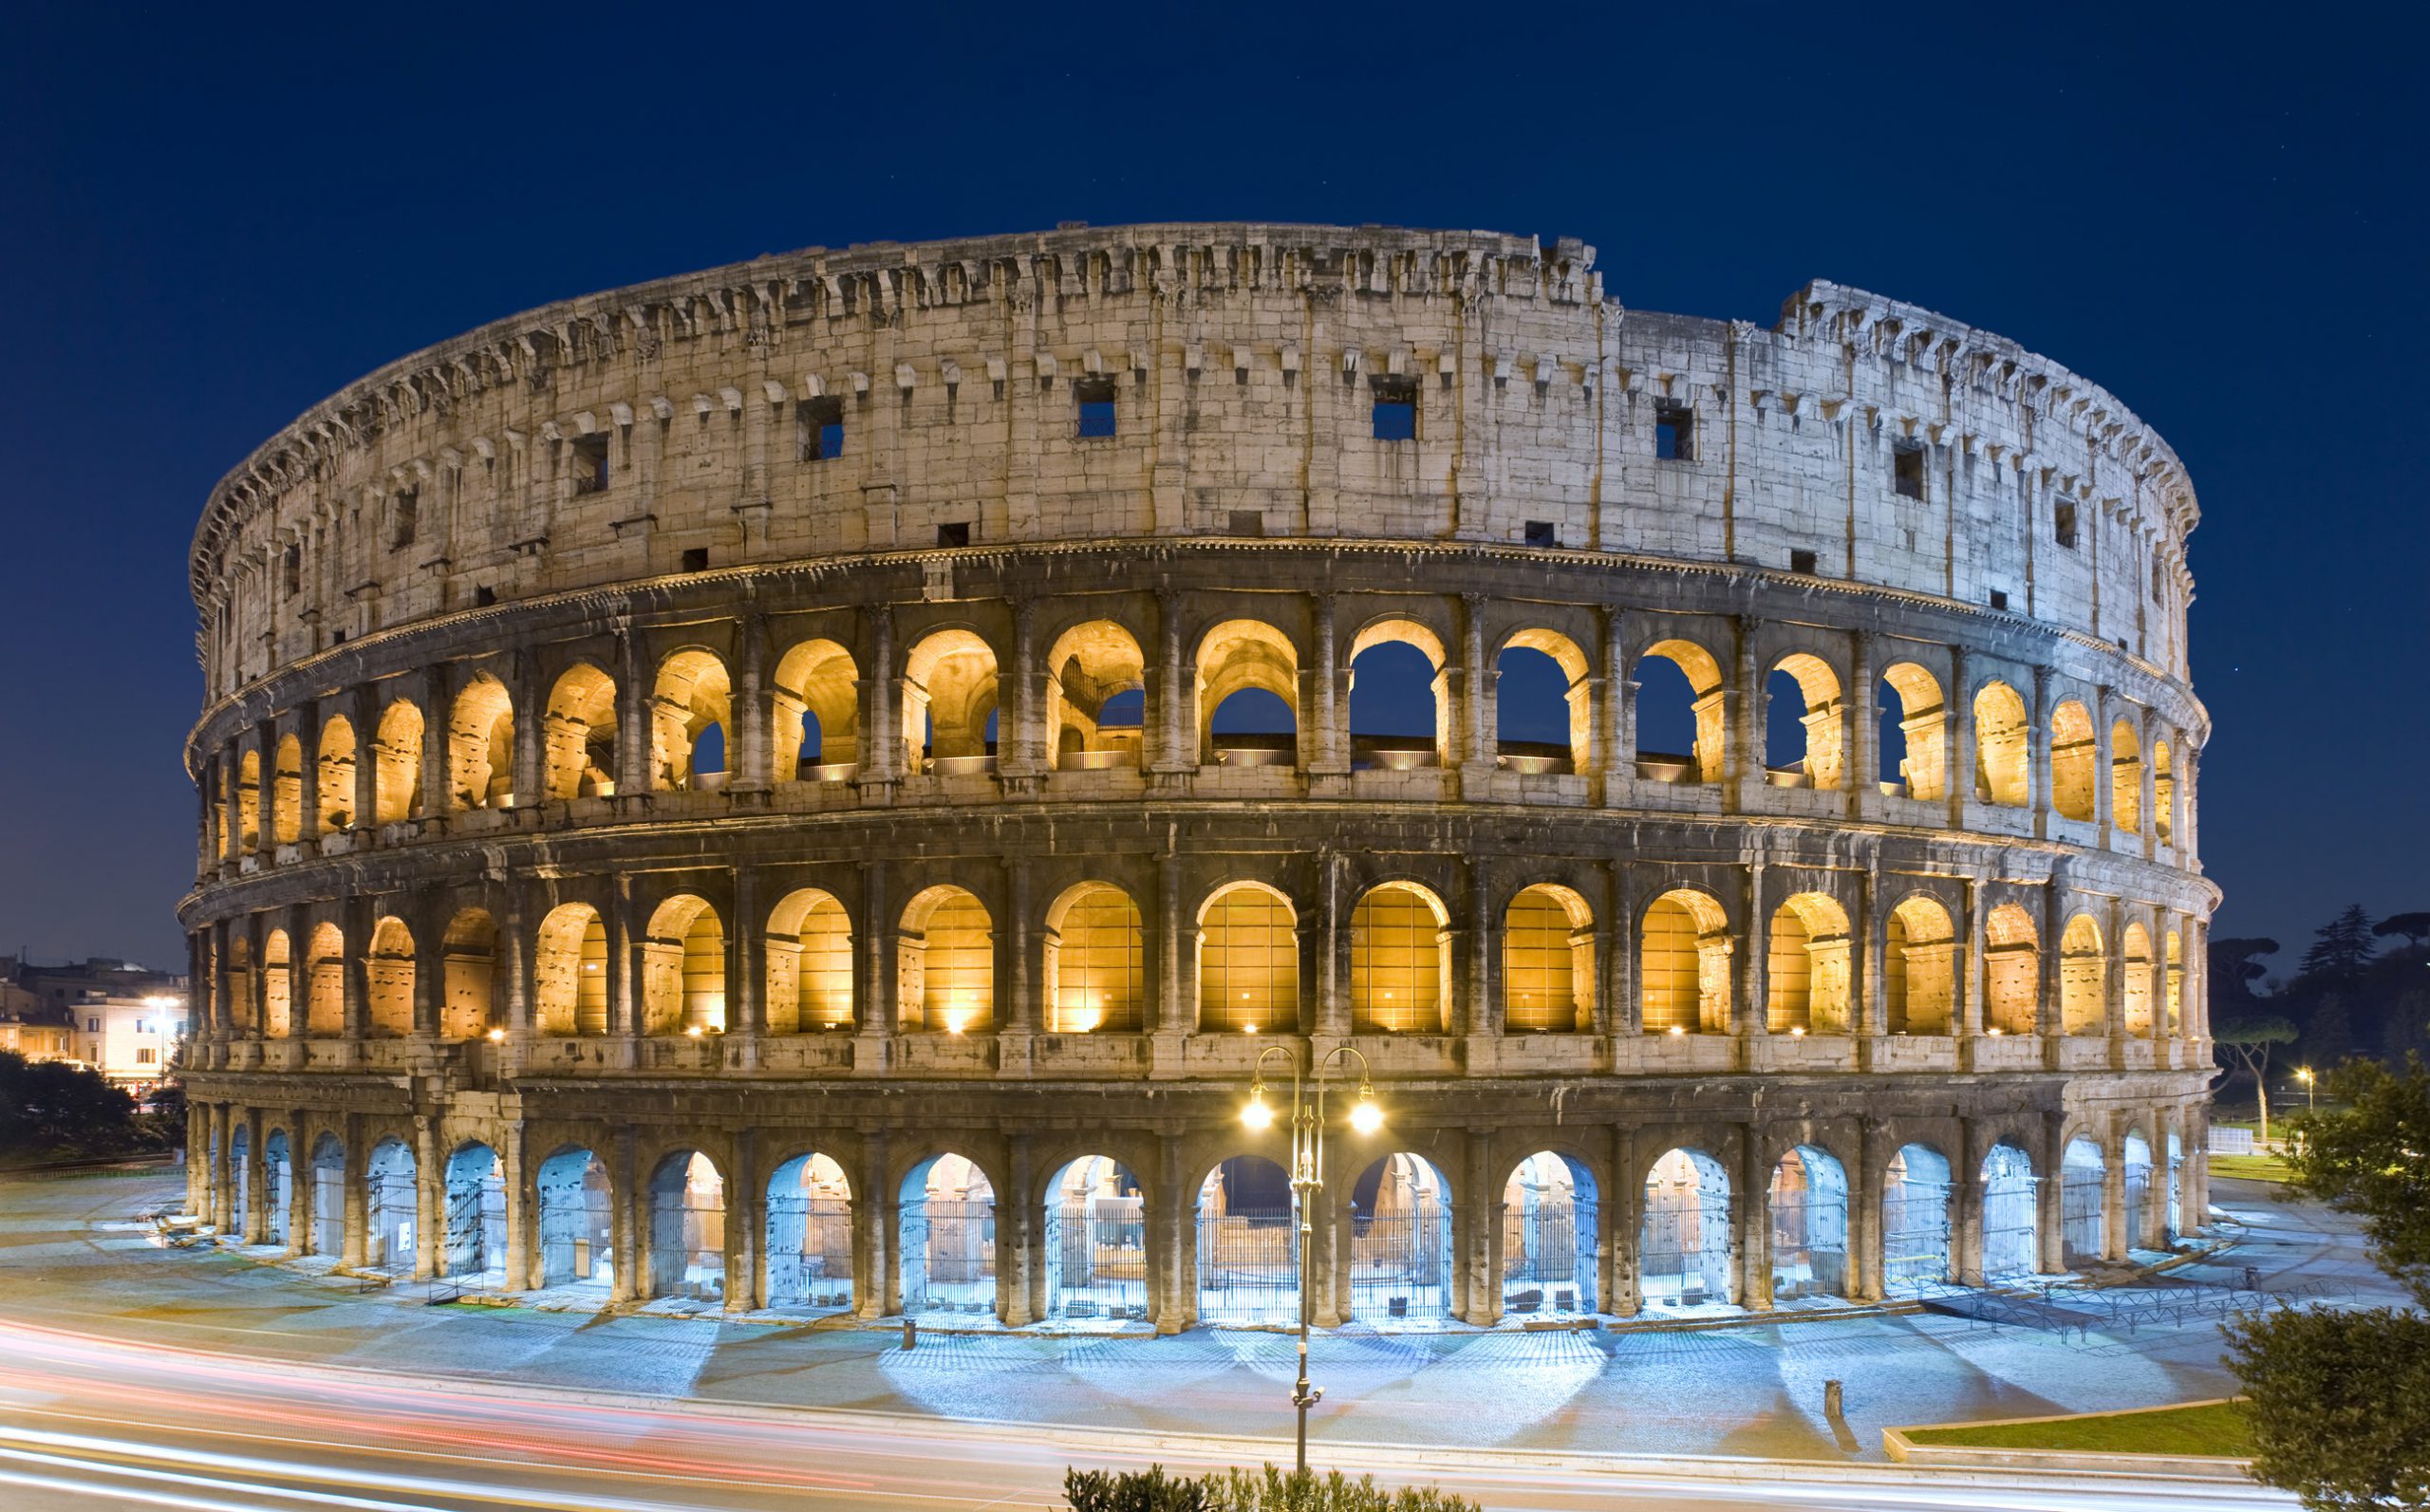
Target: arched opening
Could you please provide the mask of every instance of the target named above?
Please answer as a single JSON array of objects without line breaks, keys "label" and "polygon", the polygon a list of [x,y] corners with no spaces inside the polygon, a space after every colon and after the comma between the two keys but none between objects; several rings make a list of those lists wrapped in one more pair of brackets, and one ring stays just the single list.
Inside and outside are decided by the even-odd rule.
[{"label": "arched opening", "polygon": [[722,1303],[725,1294],[725,1216],[722,1177],[715,1163],[702,1153],[687,1150],[671,1153],[660,1161],[649,1180],[646,1297],[674,1297],[703,1303]]},{"label": "arched opening", "polygon": [[333,1133],[324,1132],[313,1145],[308,1213],[309,1253],[333,1260],[342,1257],[345,1233],[346,1156],[343,1142]]},{"label": "arched opening", "polygon": [[1646,1033],[1691,1034],[1726,1034],[1729,1032],[1731,941],[1726,913],[1711,896],[1683,887],[1661,894],[1647,909],[1640,930],[1642,1026]]},{"label": "arched opening", "polygon": [[1836,901],[1821,893],[1801,893],[1788,898],[1773,915],[1767,942],[1767,1025],[1772,1034],[1845,1034],[1849,1027],[1852,944],[1845,912]]},{"label": "arched opening", "polygon": [[653,686],[651,712],[654,785],[664,791],[714,791],[722,787],[727,775],[726,743],[732,721],[730,680],[723,662],[709,651],[695,648],[674,652],[661,663]]},{"label": "arched opening", "polygon": [[2114,828],[2122,833],[2139,834],[2142,831],[2141,800],[2142,766],[2140,737],[2136,726],[2125,719],[2115,720],[2111,733],[2111,763],[2109,776]]},{"label": "arched opening", "polygon": [[2105,1159],[2098,1144],[2080,1136],[2066,1144],[2062,1163],[2061,1186],[2063,1259],[2071,1267],[2101,1260],[2105,1250],[2104,1215]]},{"label": "arched opening", "polygon": [[271,798],[273,836],[276,844],[294,845],[302,838],[301,828],[304,762],[301,742],[291,731],[279,738],[274,749],[273,786]]},{"label": "arched opening", "polygon": [[815,1152],[796,1156],[779,1166],[769,1179],[766,1223],[767,1305],[832,1311],[852,1305],[854,1270],[850,1184],[840,1164],[829,1155]]},{"label": "arched opening", "polygon": [[451,921],[441,943],[442,991],[439,1030],[442,1039],[464,1040],[481,1036],[496,1020],[494,990],[498,931],[490,914],[478,907],[460,910]]},{"label": "arched opening", "polygon": [[451,710],[448,737],[448,771],[451,812],[504,807],[512,804],[514,721],[512,700],[502,682],[483,672],[475,675],[458,694]]},{"label": "arched opening", "polygon": [[2154,801],[2153,824],[2155,835],[2163,844],[2174,843],[2175,779],[2172,769],[2170,744],[2164,739],[2155,739],[2153,746]]},{"label": "arched opening", "polygon": [[535,1032],[544,1036],[600,1036],[608,1033],[608,950],[605,925],[596,910],[585,904],[561,904],[545,917],[537,932],[533,962]]},{"label": "arched opening", "polygon": [[415,1268],[416,1221],[418,1211],[417,1165],[411,1148],[400,1139],[387,1138],[375,1145],[365,1165],[365,1240],[364,1261],[366,1268],[398,1276],[410,1275]]},{"label": "arched opening", "polygon": [[1352,915],[1351,999],[1354,1033],[1440,1033],[1445,1029],[1449,938],[1447,910],[1431,892],[1413,884],[1394,882],[1374,887],[1361,897]]},{"label": "arched opening", "polygon": [[1567,887],[1539,883],[1521,891],[1505,910],[1503,969],[1505,1026],[1511,1031],[1584,1032],[1592,1027],[1596,972],[1592,913],[1582,896]]},{"label": "arched opening", "polygon": [[1367,627],[1352,643],[1349,659],[1351,677],[1349,716],[1353,769],[1409,770],[1444,765],[1449,745],[1449,701],[1442,670],[1445,659],[1441,642],[1430,629],[1410,620],[1387,620]]},{"label": "arched opening", "polygon": [[1720,667],[1711,654],[1690,641],[1669,640],[1650,646],[1634,668],[1638,688],[1635,700],[1638,776],[1672,782],[1719,782],[1724,769],[1724,699]]},{"label": "arched opening", "polygon": [[251,1228],[251,1202],[252,1198],[250,1130],[246,1124],[238,1122],[233,1130],[230,1143],[229,1172],[233,1231],[241,1239]]},{"label": "arched opening", "polygon": [[266,1037],[286,1038],[294,1035],[293,984],[290,940],[286,930],[271,930],[265,938],[263,956],[263,1032]]},{"label": "arched opening", "polygon": [[484,1143],[464,1144],[450,1156],[445,1170],[445,1206],[440,1275],[473,1279],[484,1286],[495,1288],[505,1286],[508,1235],[504,1168],[495,1149]]},{"label": "arched opening", "polygon": [[953,1034],[993,1030],[993,943],[991,916],[977,897],[962,887],[939,884],[917,894],[905,910],[898,937],[901,1027],[907,1032],[925,1031]]},{"label": "arched opening", "polygon": [[664,901],[651,915],[643,949],[643,1034],[660,1036],[721,1034],[726,1030],[725,943],[721,922],[714,907],[697,896],[680,894]]},{"label": "arched opening", "polygon": [[1063,893],[1047,911],[1042,950],[1050,1033],[1137,1033],[1143,1024],[1144,948],[1139,911],[1128,894],[1110,884],[1083,882]]},{"label": "arched opening", "polygon": [[1108,1156],[1086,1156],[1068,1163],[1048,1181],[1044,1202],[1046,1288],[1049,1317],[1125,1320],[1147,1316],[1147,1278],[1143,1192],[1131,1171]]},{"label": "arched opening", "polygon": [[1893,910],[1887,924],[1884,984],[1888,1032],[1895,1034],[1943,1036],[1952,1033],[1952,1012],[1954,997],[1956,945],[1950,914],[1935,900],[1912,894]]},{"label": "arched opening", "polygon": [[834,641],[818,639],[795,644],[779,660],[773,681],[772,772],[776,781],[843,781],[852,775],[859,760],[858,670],[850,652]]},{"label": "arched opening", "polygon": [[243,933],[233,933],[227,954],[226,986],[228,1017],[238,1038],[255,1038],[261,1032],[252,962],[251,941]]},{"label": "arched opening", "polygon": [[424,722],[421,709],[409,701],[399,700],[387,704],[377,726],[374,754],[374,821],[382,826],[399,823],[410,818],[421,806],[421,767]]},{"label": "arched opening", "polygon": [[1048,767],[1059,771],[1141,766],[1144,700],[1131,696],[1144,693],[1144,658],[1132,635],[1114,622],[1097,619],[1066,629],[1048,651],[1045,723]]},{"label": "arched opening", "polygon": [[2100,929],[2089,915],[2078,914],[2068,921],[2061,942],[2060,984],[2062,1033],[2068,1036],[2101,1036],[2106,1030],[2105,964]]},{"label": "arched opening", "polygon": [[997,658],[992,648],[973,631],[956,628],[936,631],[922,639],[909,652],[903,684],[902,733],[907,751],[907,771],[951,775],[988,771],[995,750],[993,723],[999,697]]},{"label": "arched opening", "polygon": [[235,798],[238,830],[241,854],[256,854],[260,849],[259,815],[259,789],[261,778],[261,757],[257,751],[246,750],[239,758]]},{"label": "arched opening", "polygon": [[2058,813],[2070,820],[2089,821],[2095,817],[2095,765],[2097,755],[2096,736],[2091,719],[2083,703],[2071,700],[2059,703],[2051,718],[2051,804]]},{"label": "arched opening", "polygon": [[2177,930],[2168,930],[2165,937],[2164,993],[2164,1035],[2173,1039],[2182,1034],[2183,972],[2181,937]]},{"label": "arched opening", "polygon": [[342,933],[333,923],[324,923],[316,926],[308,937],[306,960],[306,1008],[304,1028],[307,1038],[339,1038],[345,1034],[345,946]]},{"label": "arched opening", "polygon": [[324,722],[319,733],[316,756],[316,835],[326,835],[352,828],[358,742],[351,723],[341,716],[333,716]]},{"label": "arched opening", "polygon": [[1260,883],[1241,882],[1217,890],[1200,908],[1198,936],[1199,1027],[1200,1032],[1295,1032],[1299,1021],[1299,952],[1296,913],[1281,893]]},{"label": "arched opening", "polygon": [[1886,790],[1918,801],[1939,801],[1948,797],[1947,715],[1941,687],[1932,673],[1913,663],[1897,663],[1883,670],[1876,695],[1879,712],[1878,743],[1881,757],[1878,775]]},{"label": "arched opening", "polygon": [[1516,1315],[1591,1316],[1598,1310],[1597,1290],[1598,1241],[1596,1184],[1588,1167],[1563,1154],[1541,1150],[1519,1163],[1505,1183],[1503,1204],[1503,1303],[1505,1312]]},{"label": "arched opening", "polygon": [[2125,1033],[2133,1037],[2150,1037],[2153,1030],[2152,970],[2150,937],[2141,923],[2129,923],[2122,932],[2122,977],[2121,987]]},{"label": "arched opening", "polygon": [[2005,1143],[1994,1146],[1987,1154],[1980,1168],[1983,1186],[1983,1277],[1987,1282],[2002,1278],[2030,1274],[2039,1269],[2039,1227],[2037,1184],[2030,1157],[2020,1148]]},{"label": "arched opening", "polygon": [[557,681],[549,696],[543,728],[544,753],[544,787],[549,796],[557,799],[613,795],[616,790],[618,719],[617,691],[612,678],[596,667],[584,663],[570,668]]},{"label": "arched opening", "polygon": [[1522,774],[1582,773],[1591,765],[1594,715],[1588,659],[1571,640],[1548,629],[1526,629],[1510,636],[1497,659],[1494,687],[1498,765]]},{"label": "arched opening", "polygon": [[1720,1162],[1701,1149],[1673,1148],[1656,1159],[1646,1179],[1639,1248],[1641,1298],[1648,1307],[1681,1308],[1735,1301],[1729,1176]]},{"label": "arched opening", "polygon": [[1767,1197],[1772,1241],[1771,1268],[1775,1298],[1791,1300],[1819,1296],[1848,1296],[1848,1185],[1842,1164],[1822,1148],[1803,1145],[1794,1148],[1774,1168]]},{"label": "arched opening", "polygon": [[938,1311],[982,1315],[994,1311],[996,1299],[996,1225],[992,1184],[977,1165],[960,1154],[946,1153],[922,1162],[906,1176],[901,1188],[898,1223],[902,1310],[907,1316]]},{"label": "arched opening", "polygon": [[1985,926],[1986,1029],[1992,1035],[2032,1034],[2036,1027],[2036,1006],[2039,991],[2038,936],[2029,915],[2019,905],[2004,904],[1992,908]]},{"label": "arched opening", "polygon": [[1289,1176],[1283,1167],[1263,1157],[1243,1155],[1228,1158],[1208,1174],[1199,1193],[1196,1221],[1200,1320],[1206,1323],[1279,1324],[1296,1321],[1299,1316],[1299,1237]]},{"label": "arched opening", "polygon": [[607,1167],[589,1149],[577,1148],[555,1152],[540,1166],[536,1183],[542,1287],[581,1287],[602,1295],[612,1286],[614,1266],[611,1190]]},{"label": "arched opening", "polygon": [[386,915],[376,922],[366,962],[367,1029],[371,1037],[404,1037],[414,1033],[414,1001],[416,980],[415,942],[402,920]]},{"label": "arched opening", "polygon": [[1952,1277],[1952,1201],[1953,1181],[1951,1164],[1939,1151],[1922,1144],[1908,1144],[1894,1154],[1886,1169],[1882,1202],[1883,1279],[1894,1290],[1946,1283]]},{"label": "arched opening", "polygon": [[2153,1153],[2150,1146],[2140,1134],[2130,1132],[2123,1140],[2122,1184],[2124,1230],[2129,1248],[2142,1247],[2146,1233],[2146,1223],[2153,1170]]},{"label": "arched opening", "polygon": [[1299,681],[1296,647],[1281,631],[1262,622],[1233,619],[1214,626],[1201,639],[1196,656],[1198,738],[1202,765],[1250,766],[1292,766],[1296,761]]},{"label": "arched opening", "polygon": [[1995,681],[1986,683],[1975,696],[1973,709],[1976,748],[1975,798],[1997,806],[2021,807],[2028,802],[2029,734],[2026,706],[2020,695],[2007,683]]},{"label": "arched opening", "polygon": [[1844,785],[1845,739],[1841,683],[1830,664],[1808,653],[1795,653],[1782,660],[1768,680],[1766,720],[1767,778],[1773,785],[1835,790]]},{"label": "arched opening", "polygon": [[2166,1225],[2164,1233],[2167,1242],[2173,1246],[2185,1232],[2183,1206],[2183,1184],[2182,1180],[2183,1148],[2178,1134],[2172,1130],[2166,1137]]},{"label": "arched opening", "polygon": [[839,901],[821,889],[804,888],[785,896],[771,914],[767,940],[765,1010],[768,1030],[772,1035],[850,1030],[855,1027],[852,941],[849,917]]},{"label": "arched opening", "polygon": [[1443,1321],[1450,1316],[1452,1226],[1448,1183],[1440,1169],[1421,1156],[1396,1152],[1374,1162],[1355,1181],[1351,1190],[1351,1318],[1355,1321]]},{"label": "arched opening", "polygon": [[284,1248],[290,1243],[290,1219],[294,1193],[294,1176],[290,1140],[284,1129],[270,1131],[264,1142],[264,1175],[266,1186],[267,1209],[263,1239],[267,1244]]}]

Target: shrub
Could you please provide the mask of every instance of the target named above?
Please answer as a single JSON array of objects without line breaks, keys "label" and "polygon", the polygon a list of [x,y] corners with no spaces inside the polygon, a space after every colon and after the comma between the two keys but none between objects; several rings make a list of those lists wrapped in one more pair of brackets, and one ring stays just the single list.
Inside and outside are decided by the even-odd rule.
[{"label": "shrub", "polygon": [[1341,1473],[1284,1472],[1269,1464],[1258,1471],[1232,1469],[1191,1481],[1168,1477],[1159,1465],[1145,1472],[1067,1471],[1066,1495],[1075,1512],[1479,1512],[1477,1503],[1430,1487],[1387,1491],[1369,1475],[1354,1482]]}]

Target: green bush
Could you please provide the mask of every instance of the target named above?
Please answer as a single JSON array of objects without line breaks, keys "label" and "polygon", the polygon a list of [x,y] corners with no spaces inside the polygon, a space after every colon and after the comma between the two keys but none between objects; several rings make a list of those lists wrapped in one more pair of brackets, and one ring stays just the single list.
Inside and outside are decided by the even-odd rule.
[{"label": "green bush", "polygon": [[1232,1469],[1190,1481],[1168,1477],[1159,1465],[1145,1472],[1067,1471],[1066,1495],[1075,1512],[1480,1512],[1476,1503],[1432,1488],[1405,1488],[1394,1493],[1378,1486],[1371,1475],[1353,1482],[1341,1473],[1284,1472],[1269,1464],[1258,1471]]}]

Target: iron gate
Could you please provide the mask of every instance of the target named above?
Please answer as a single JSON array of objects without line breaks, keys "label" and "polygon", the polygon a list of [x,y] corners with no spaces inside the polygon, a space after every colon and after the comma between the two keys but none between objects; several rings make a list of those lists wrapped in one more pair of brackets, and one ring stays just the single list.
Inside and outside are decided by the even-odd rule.
[{"label": "iron gate", "polygon": [[944,1311],[978,1314],[993,1311],[995,1297],[995,1219],[992,1202],[935,1201],[921,1198],[903,1204],[900,1227],[904,1265],[903,1310],[907,1313]]},{"label": "iron gate", "polygon": [[1299,1246],[1296,1222],[1289,1208],[1238,1208],[1219,1213],[1202,1206],[1197,1226],[1201,1320],[1208,1322],[1251,1323],[1290,1323],[1299,1318]]},{"label": "iron gate", "polygon": [[1414,1210],[1354,1218],[1351,1252],[1352,1317],[1363,1320],[1440,1319],[1449,1318],[1449,1213],[1437,1204],[1424,1203]]},{"label": "iron gate", "polygon": [[654,1297],[685,1298],[705,1302],[721,1302],[724,1296],[724,1212],[720,1192],[714,1201],[686,1179],[672,1189],[653,1192],[650,1237],[650,1285]]},{"label": "iron gate", "polygon": [[1952,1238],[1951,1208],[1952,1182],[1922,1179],[1911,1174],[1886,1186],[1883,1215],[1883,1262],[1885,1282],[1891,1286],[1938,1283],[1949,1279]]},{"label": "iron gate", "polygon": [[[1597,1221],[1595,1204],[1574,1200],[1566,1202],[1534,1202],[1505,1205],[1504,1223],[1504,1307],[1509,1313],[1591,1313],[1596,1311],[1593,1245]],[[1581,1252],[1581,1236],[1587,1247]]]},{"label": "iron gate", "polygon": [[1640,1246],[1641,1295],[1645,1301],[1690,1305],[1729,1299],[1729,1201],[1727,1191],[1710,1189],[1702,1180],[1692,1184],[1662,1182],[1650,1184]]},{"label": "iron gate", "polygon": [[504,1183],[494,1169],[477,1181],[451,1183],[448,1195],[445,1233],[446,1276],[460,1277],[504,1272],[507,1247],[507,1225]]},{"label": "iron gate", "polygon": [[1844,1296],[1846,1288],[1846,1201],[1844,1195],[1809,1186],[1774,1196],[1769,1204],[1772,1228],[1771,1262],[1775,1297],[1793,1299],[1818,1295]]},{"label": "iron gate", "polygon": [[1982,1269],[1985,1279],[2032,1273],[2040,1267],[2036,1182],[2026,1155],[2005,1145],[1995,1148],[1984,1162],[1983,1242]]},{"label": "iron gate", "polygon": [[2104,1250],[2103,1200],[2104,1173],[2102,1167],[2063,1167],[2061,1186],[2064,1258],[2070,1266],[2084,1260],[2101,1259]]},{"label": "iron gate", "polygon": [[367,1198],[365,1267],[393,1274],[410,1274],[415,1264],[416,1178],[410,1171],[366,1174]]},{"label": "iron gate", "polygon": [[1049,1280],[1051,1316],[1123,1319],[1146,1316],[1147,1275],[1143,1204],[1138,1196],[1088,1195],[1051,1204],[1047,1210],[1047,1255],[1055,1269]]},{"label": "iron gate", "polygon": [[795,1193],[774,1196],[769,1200],[768,1300],[770,1306],[849,1307],[852,1300],[852,1244],[850,1200],[841,1198],[812,1198]]},{"label": "iron gate", "polygon": [[539,1221],[543,1286],[552,1286],[595,1281],[605,1284],[613,1279],[612,1222],[605,1182],[594,1185],[587,1180],[553,1191],[544,1183],[541,1192]]}]

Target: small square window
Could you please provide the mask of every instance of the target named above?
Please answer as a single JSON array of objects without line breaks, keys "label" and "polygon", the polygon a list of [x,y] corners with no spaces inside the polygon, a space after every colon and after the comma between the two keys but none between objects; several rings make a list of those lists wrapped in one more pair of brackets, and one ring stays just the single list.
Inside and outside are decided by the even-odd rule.
[{"label": "small square window", "polygon": [[2006,610],[2009,607],[2009,596],[2006,590],[1992,589],[1990,593],[1990,606],[1996,610]]},{"label": "small square window", "polygon": [[1894,490],[1900,496],[1920,501],[1924,496],[1924,453],[1921,445],[1910,442],[1899,442],[1895,445],[1893,454]]},{"label": "small square window", "polygon": [[2056,505],[2054,514],[2055,538],[2060,546],[2072,549],[2078,545],[2078,513],[2076,503],[2062,500]]},{"label": "small square window", "polygon": [[1524,545],[1535,548],[1557,548],[1561,545],[1557,524],[1549,521],[1527,521],[1524,525]]},{"label": "small square window", "polygon": [[1076,381],[1074,385],[1077,415],[1076,436],[1083,439],[1111,438],[1117,434],[1117,418],[1114,384],[1111,379],[1093,378]]},{"label": "small square window", "polygon": [[1415,439],[1417,383],[1410,378],[1379,375],[1370,380],[1373,398],[1372,431],[1374,439],[1389,440]]},{"label": "small square window", "polygon": [[1694,415],[1691,406],[1669,401],[1656,401],[1654,415],[1655,453],[1658,459],[1692,461],[1694,457]]},{"label": "small square window", "polygon": [[971,524],[966,521],[940,523],[937,528],[937,546],[944,548],[961,548],[969,546],[971,538]]},{"label": "small square window", "polygon": [[487,607],[494,606],[497,600],[494,587],[482,585],[474,588],[474,607]]},{"label": "small square window", "polygon": [[610,477],[608,441],[605,433],[577,438],[571,444],[574,491],[578,495],[606,491]]},{"label": "small square window", "polygon": [[1818,569],[1818,557],[1816,551],[1809,550],[1792,550],[1790,566],[1793,572],[1810,575],[1816,573]]},{"label": "small square window", "polygon": [[701,547],[684,549],[681,553],[680,569],[686,572],[695,572],[704,570],[709,567],[709,549]]},{"label": "small square window", "polygon": [[800,401],[796,406],[797,458],[803,462],[832,459],[841,456],[844,443],[844,421],[841,401],[830,396]]},{"label": "small square window", "polygon": [[1264,534],[1264,517],[1262,512],[1253,510],[1234,510],[1229,513],[1228,533],[1235,536],[1260,537]]}]

